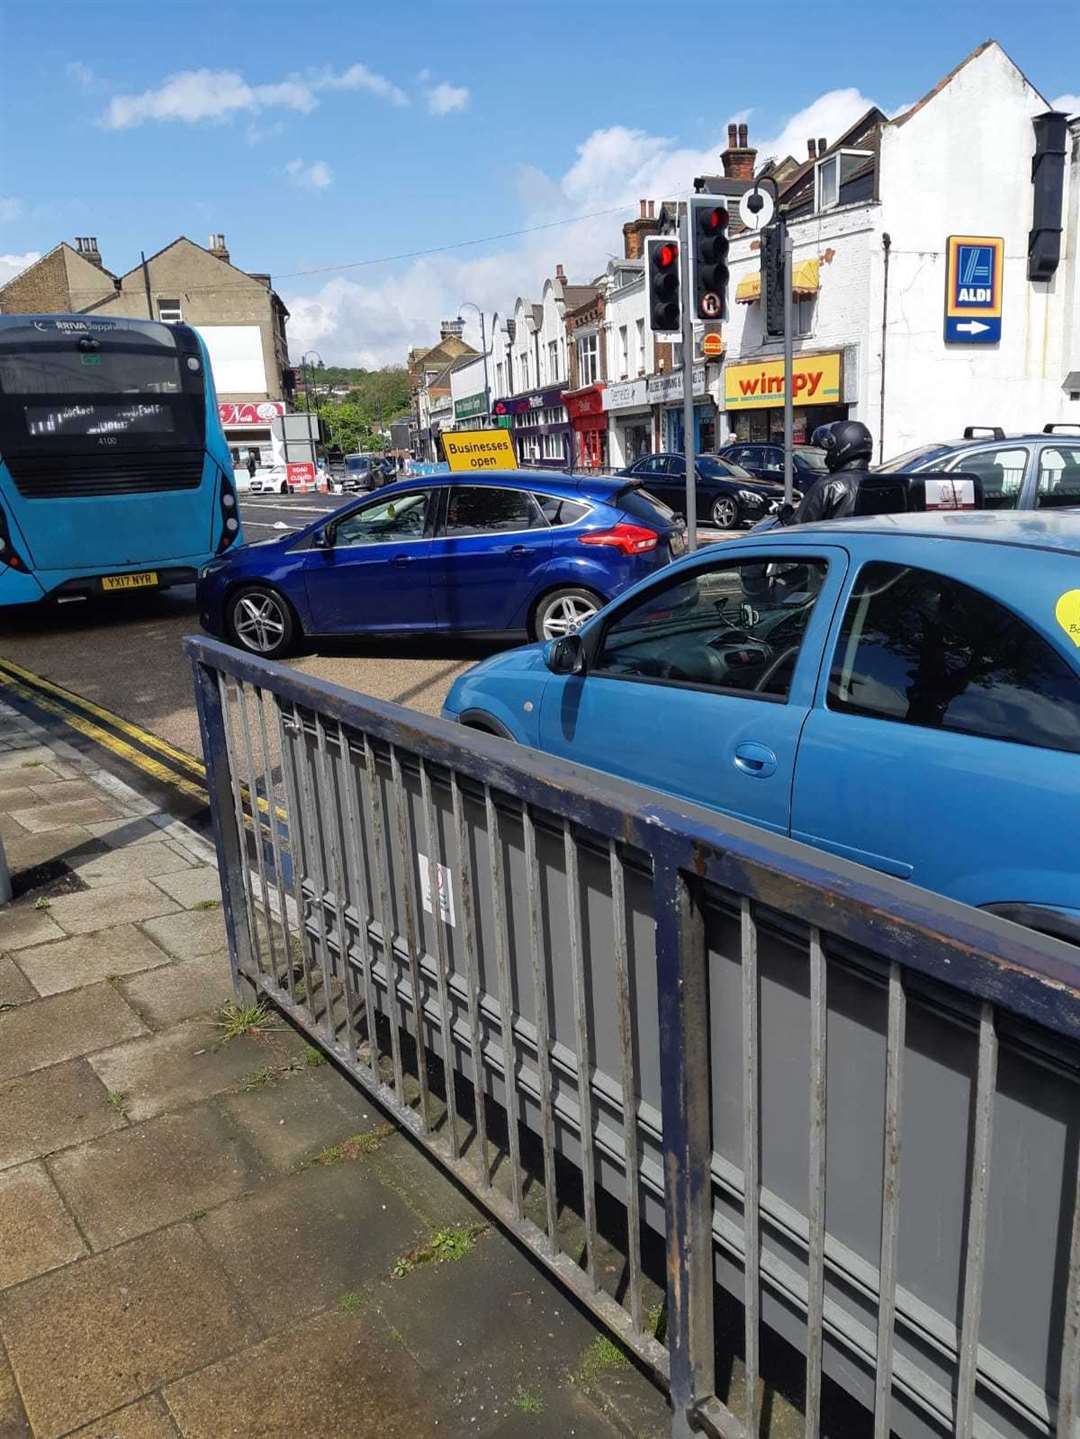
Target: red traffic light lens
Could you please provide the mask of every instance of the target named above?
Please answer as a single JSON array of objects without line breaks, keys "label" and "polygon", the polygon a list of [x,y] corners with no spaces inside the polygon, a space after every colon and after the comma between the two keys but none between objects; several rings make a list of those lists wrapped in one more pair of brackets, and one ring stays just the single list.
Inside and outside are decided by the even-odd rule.
[{"label": "red traffic light lens", "polygon": [[658,268],[665,270],[670,269],[676,262],[678,258],[678,246],[670,243],[657,247],[654,252],[655,262]]},{"label": "red traffic light lens", "polygon": [[721,207],[714,207],[705,218],[706,228],[712,231],[721,231],[727,228],[729,216],[727,210]]}]

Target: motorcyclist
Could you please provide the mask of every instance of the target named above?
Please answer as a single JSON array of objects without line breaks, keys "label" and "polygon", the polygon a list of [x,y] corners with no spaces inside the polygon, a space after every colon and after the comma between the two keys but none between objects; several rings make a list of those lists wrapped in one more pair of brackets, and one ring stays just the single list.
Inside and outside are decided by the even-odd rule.
[{"label": "motorcyclist", "polygon": [[815,429],[812,441],[824,450],[829,475],[814,483],[804,495],[792,518],[792,523],[805,523],[848,516],[855,511],[857,493],[862,482],[869,473],[869,464],[873,450],[873,441],[869,429],[859,421],[846,420]]}]

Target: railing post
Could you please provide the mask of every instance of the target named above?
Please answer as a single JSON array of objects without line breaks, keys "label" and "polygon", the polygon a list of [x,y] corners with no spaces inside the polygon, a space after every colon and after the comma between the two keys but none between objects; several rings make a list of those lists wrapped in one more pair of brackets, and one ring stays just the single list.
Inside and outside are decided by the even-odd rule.
[{"label": "railing post", "polygon": [[689,1439],[697,1407],[715,1394],[710,1092],[708,990],[704,922],[701,906],[675,861],[656,856],[654,879],[666,1234],[667,1316],[673,1439]]},{"label": "railing post", "polygon": [[241,1001],[251,1002],[258,988],[258,971],[247,917],[244,843],[236,819],[226,731],[226,721],[216,672],[193,657],[192,663],[196,701],[206,768],[206,778],[223,903],[223,911],[234,987]]}]

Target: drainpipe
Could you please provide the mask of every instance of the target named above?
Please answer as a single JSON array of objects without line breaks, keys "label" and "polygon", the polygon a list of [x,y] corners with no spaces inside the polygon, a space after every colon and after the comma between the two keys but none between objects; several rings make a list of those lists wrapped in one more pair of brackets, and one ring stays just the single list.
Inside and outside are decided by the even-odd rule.
[{"label": "drainpipe", "polygon": [[884,440],[886,380],[887,315],[889,284],[889,270],[891,243],[891,235],[886,231],[882,236],[882,244],[884,255],[883,296],[881,340],[881,365],[879,419],[879,464],[883,463],[884,453]]}]

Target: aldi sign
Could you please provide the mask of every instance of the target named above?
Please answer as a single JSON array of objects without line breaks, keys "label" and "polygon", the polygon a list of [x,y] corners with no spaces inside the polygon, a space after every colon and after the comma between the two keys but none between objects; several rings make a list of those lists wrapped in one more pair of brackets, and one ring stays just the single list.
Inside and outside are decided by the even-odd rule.
[{"label": "aldi sign", "polygon": [[949,236],[947,242],[946,285],[944,328],[944,341],[949,344],[992,344],[1001,341],[1004,241],[1001,237]]}]

